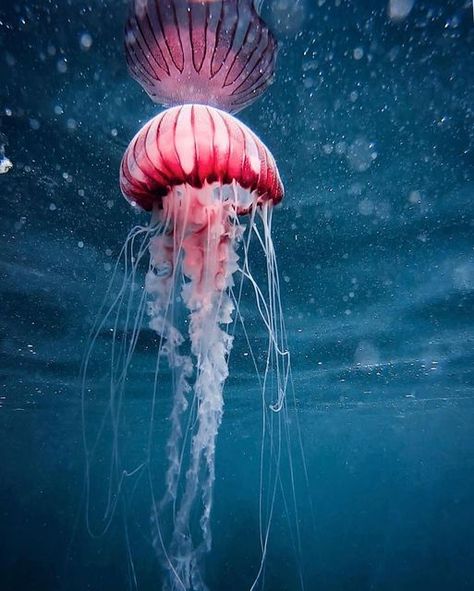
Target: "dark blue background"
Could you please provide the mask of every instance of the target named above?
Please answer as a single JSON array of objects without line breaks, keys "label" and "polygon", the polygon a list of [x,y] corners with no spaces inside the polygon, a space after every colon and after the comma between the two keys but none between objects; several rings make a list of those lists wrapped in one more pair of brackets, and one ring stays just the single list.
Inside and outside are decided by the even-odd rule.
[{"label": "dark blue background", "polygon": [[[276,82],[263,99],[239,115],[265,140],[277,159],[287,191],[285,202],[274,214],[274,237],[279,259],[301,429],[309,475],[309,492],[299,469],[297,477],[303,549],[300,561],[308,590],[401,590],[474,589],[474,446],[472,432],[474,416],[474,182],[474,32],[471,3],[460,0],[417,1],[404,21],[390,20],[387,2],[269,0],[262,11],[281,41]],[[88,333],[103,296],[114,261],[130,227],[147,217],[130,209],[119,193],[117,170],[129,138],[158,110],[127,74],[122,51],[122,32],[126,11],[125,1],[1,2],[0,6],[0,143],[15,167],[0,178],[0,356],[0,587],[1,591],[118,590],[131,588],[121,514],[104,537],[93,541],[85,531],[82,500],[83,468],[78,372]],[[212,590],[249,589],[259,561],[257,518],[260,406],[242,336],[238,331],[226,393],[226,412],[218,444],[213,549],[207,561],[207,579]],[[145,326],[131,377],[127,440],[130,462],[140,460],[142,426],[146,423],[155,343]],[[132,509],[128,511],[139,590],[159,589],[160,573],[150,546],[149,503],[145,483],[137,482]],[[277,591],[298,589],[297,568],[281,505],[275,517],[265,588]],[[105,393],[102,362],[96,359],[97,407],[87,421],[99,420]],[[249,293],[242,304],[256,350],[261,342]],[[158,421],[165,437],[169,395],[165,391]]]}]

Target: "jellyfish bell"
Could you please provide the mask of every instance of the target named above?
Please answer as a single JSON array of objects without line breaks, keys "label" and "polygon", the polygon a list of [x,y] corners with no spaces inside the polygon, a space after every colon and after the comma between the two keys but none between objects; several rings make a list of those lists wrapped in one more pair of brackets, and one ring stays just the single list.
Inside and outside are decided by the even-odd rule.
[{"label": "jellyfish bell", "polygon": [[266,89],[273,79],[278,44],[258,12],[259,1],[246,0],[133,0],[125,32],[125,46],[127,62],[131,76],[138,81],[153,100],[166,106],[187,103],[200,103],[221,108],[230,112],[237,112],[256,100]]},{"label": "jellyfish bell", "polygon": [[204,105],[185,105],[167,110],[149,121],[137,134],[130,144],[122,160],[120,172],[120,184],[122,192],[129,201],[145,210],[153,212],[154,219],[161,224],[161,233],[174,237],[173,248],[160,253],[156,268],[174,269],[182,252],[184,256],[183,267],[185,276],[200,279],[192,284],[197,293],[194,297],[209,299],[210,295],[205,290],[224,289],[228,282],[229,271],[228,258],[242,235],[238,216],[249,213],[256,208],[269,208],[281,201],[284,191],[274,159],[268,149],[252,131],[228,113]]},{"label": "jellyfish bell", "polygon": [[172,188],[179,186],[200,189],[206,186],[214,189],[235,183],[241,189],[232,193],[235,199],[229,203],[239,215],[256,206],[267,202],[278,204],[283,196],[283,187],[275,161],[269,150],[253,132],[236,118],[225,112],[205,105],[192,104],[168,109],[151,120],[138,132],[130,144],[123,157],[120,172],[120,185],[125,198],[150,212],[156,206],[161,209],[165,206],[165,197]]}]

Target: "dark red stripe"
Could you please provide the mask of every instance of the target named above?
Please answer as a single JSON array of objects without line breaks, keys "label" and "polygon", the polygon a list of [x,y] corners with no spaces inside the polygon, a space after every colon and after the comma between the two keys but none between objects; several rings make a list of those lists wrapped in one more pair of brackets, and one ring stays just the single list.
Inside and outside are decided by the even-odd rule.
[{"label": "dark red stripe", "polygon": [[212,160],[212,164],[211,168],[214,168],[214,173],[208,174],[206,180],[210,183],[214,182],[218,177],[217,170],[216,172],[217,164],[216,149],[215,142],[215,138],[216,128],[214,118],[211,112],[206,105],[206,110],[208,114],[211,125],[211,130]]}]

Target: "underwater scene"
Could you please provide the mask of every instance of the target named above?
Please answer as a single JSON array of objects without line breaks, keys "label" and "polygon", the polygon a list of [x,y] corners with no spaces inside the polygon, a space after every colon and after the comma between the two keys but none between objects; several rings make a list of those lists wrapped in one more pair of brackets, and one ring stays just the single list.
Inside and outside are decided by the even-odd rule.
[{"label": "underwater scene", "polygon": [[0,0],[0,591],[423,591],[474,590],[474,8],[471,0]]}]

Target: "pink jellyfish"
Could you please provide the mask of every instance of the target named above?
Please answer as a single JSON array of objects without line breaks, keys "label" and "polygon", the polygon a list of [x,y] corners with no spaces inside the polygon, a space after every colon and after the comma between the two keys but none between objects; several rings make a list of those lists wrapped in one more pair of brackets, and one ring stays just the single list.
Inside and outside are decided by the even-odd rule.
[{"label": "pink jellyfish", "polygon": [[[259,15],[253,0],[134,0],[126,29],[126,54],[130,72],[155,101],[172,106],[149,121],[132,140],[123,157],[120,170],[120,188],[131,204],[152,213],[150,224],[132,231],[125,249],[126,277],[135,281],[139,264],[147,250],[151,257],[131,336],[118,343],[119,313],[125,312],[127,327],[132,315],[131,296],[126,296],[126,281],[105,318],[114,318],[110,416],[114,435],[113,472],[118,488],[133,471],[123,469],[119,456],[120,410],[124,403],[127,372],[137,340],[138,330],[147,309],[150,328],[159,336],[153,400],[153,410],[164,360],[172,372],[173,403],[170,418],[171,429],[166,448],[168,466],[161,501],[153,493],[152,521],[155,547],[167,574],[165,589],[205,591],[201,558],[211,549],[211,515],[215,469],[216,440],[224,409],[224,388],[233,341],[232,321],[240,316],[239,306],[243,280],[250,281],[268,341],[263,370],[259,376],[265,415],[284,409],[290,366],[280,300],[277,266],[271,235],[272,209],[283,197],[284,190],[274,159],[265,144],[247,127],[231,114],[255,100],[272,81],[277,45]],[[262,573],[279,476],[277,467],[267,469],[270,507],[260,511],[261,565],[255,576],[254,589]],[[261,287],[253,277],[248,257],[251,240],[260,244],[267,273],[266,285]],[[137,470],[151,469],[150,444],[147,457]],[[273,440],[272,456],[278,464],[278,446]],[[116,501],[110,500],[105,514],[112,515]],[[172,525],[166,532],[162,522]],[[106,325],[102,318],[99,329]]]}]

